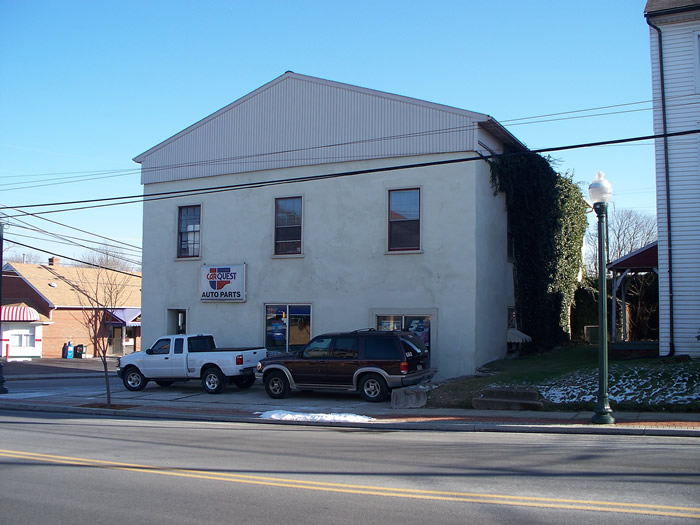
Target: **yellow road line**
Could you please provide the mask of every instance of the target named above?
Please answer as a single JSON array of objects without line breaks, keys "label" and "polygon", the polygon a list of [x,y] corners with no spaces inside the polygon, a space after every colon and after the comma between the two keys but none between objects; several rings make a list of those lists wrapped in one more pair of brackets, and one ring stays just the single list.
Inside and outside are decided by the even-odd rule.
[{"label": "yellow road line", "polygon": [[700,508],[601,501],[513,496],[507,495],[409,489],[312,481],[229,473],[222,473],[100,460],[0,449],[0,457],[5,457],[54,463],[75,465],[188,478],[221,481],[277,487],[351,494],[427,500],[490,504],[572,510],[579,510],[694,518],[700,520]]}]

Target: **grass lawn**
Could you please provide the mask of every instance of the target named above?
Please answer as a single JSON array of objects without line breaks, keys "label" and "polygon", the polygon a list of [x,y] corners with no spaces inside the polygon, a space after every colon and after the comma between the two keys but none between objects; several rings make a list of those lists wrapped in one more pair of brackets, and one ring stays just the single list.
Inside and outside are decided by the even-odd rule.
[{"label": "grass lawn", "polygon": [[[598,388],[598,347],[587,345],[563,347],[545,354],[495,361],[482,367],[479,375],[446,382],[429,392],[428,406],[434,408],[472,408],[470,400],[486,387],[534,387],[538,389],[546,410],[591,410],[595,407]],[[611,408],[620,411],[657,411],[700,412],[700,361],[677,358],[648,358],[609,362],[609,392]]]}]

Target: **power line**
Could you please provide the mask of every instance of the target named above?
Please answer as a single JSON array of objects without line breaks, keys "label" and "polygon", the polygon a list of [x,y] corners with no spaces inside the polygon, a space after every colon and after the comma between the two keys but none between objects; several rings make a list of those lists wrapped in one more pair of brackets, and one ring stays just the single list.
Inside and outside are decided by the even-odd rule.
[{"label": "power line", "polygon": [[[262,153],[187,163],[157,166],[141,169],[142,173],[167,169],[176,169],[209,164],[218,164],[257,158],[274,155],[279,155],[358,144],[401,139],[428,135],[461,132],[476,129],[478,122],[469,125],[420,131],[418,132],[324,145]],[[0,178],[34,177],[58,175],[69,175],[64,182],[55,182],[56,179],[46,179],[33,182],[31,186],[24,186],[17,188],[9,188],[4,191],[8,191],[102,179],[135,174],[139,172],[138,168],[73,172],[61,172],[19,175],[0,176]],[[546,117],[556,117],[623,107],[652,103],[653,99],[641,101],[617,104],[560,112],[503,120],[502,124],[512,123],[514,125],[532,124],[591,117],[604,116],[650,110],[653,108],[644,108],[616,112],[596,113],[571,117],[549,119]],[[25,184],[25,182],[0,184],[2,186]],[[680,95],[672,99],[687,98],[695,95]],[[677,104],[673,107],[698,104],[691,102],[687,104]],[[52,181],[42,185],[36,183]]]},{"label": "power line", "polygon": [[[230,191],[323,180],[374,173],[461,163],[522,154],[518,153],[493,154],[462,158],[368,169],[306,176],[268,181],[260,181],[230,185],[208,187],[195,190],[191,189],[155,193],[147,195],[137,195],[39,204],[23,205],[16,208],[28,208],[52,206],[64,206],[102,202],[106,204],[99,204],[39,212],[31,214],[35,216],[46,214],[97,208],[182,197]],[[686,131],[587,143],[530,150],[526,152],[531,154],[548,153],[567,150],[620,144],[666,137],[676,137],[700,133],[700,129]],[[7,215],[8,218],[22,217],[30,213],[25,212],[21,215]],[[0,207],[3,210],[9,207]]]},{"label": "power line", "polygon": [[31,225],[25,221],[18,218],[13,219],[19,223],[8,223],[9,227],[23,229],[50,236],[53,236],[64,240],[73,245],[77,245],[76,241],[80,241],[90,243],[99,244],[100,247],[110,248],[132,252],[137,252],[128,254],[133,256],[140,255],[141,250],[110,244],[99,241],[95,241],[74,236],[66,235],[61,235],[51,232],[42,229]]},{"label": "power line", "polygon": [[143,276],[116,269],[103,266],[85,261],[73,258],[50,251],[48,251],[21,243],[5,238],[5,240],[12,243],[23,247],[32,249],[37,251],[69,260],[83,264],[93,267],[109,270],[118,273],[141,279]]},{"label": "power line", "polygon": [[[32,216],[36,218],[56,225],[93,236],[102,239],[116,243],[120,245],[129,247],[139,251],[142,251],[141,247],[127,243],[108,237],[97,234],[50,219],[22,210],[18,207],[13,207],[4,205],[0,205],[0,209],[12,209],[23,213],[23,216]],[[87,241],[90,242],[97,242],[95,241]],[[9,215],[8,218],[12,218]]]},{"label": "power line", "polygon": [[[243,160],[247,158],[257,158],[272,155],[280,155],[349,145],[401,139],[434,134],[451,133],[476,129],[478,122],[469,125],[420,131],[416,132],[338,143],[247,155],[187,163],[158,166],[143,169],[144,172],[190,167],[197,165],[223,163]],[[65,179],[75,179],[63,183],[69,183],[87,180],[91,180],[128,175],[138,173],[138,168],[73,172],[61,172],[5,176],[0,178],[32,177],[62,175],[69,175]],[[561,118],[523,122],[522,121],[597,111],[608,109],[651,103],[652,100],[641,101],[595,107],[505,120],[501,121],[502,124],[511,123],[515,125],[550,122],[561,120],[568,120],[568,118]],[[631,111],[619,111],[621,112],[598,113],[587,115],[580,115],[572,118],[585,118],[626,113]],[[37,182],[52,181],[44,186],[63,184],[53,181],[57,179],[43,179],[45,180],[34,181],[34,185],[29,187],[35,187]],[[0,184],[2,186],[25,184],[23,182]],[[646,111],[653,108],[641,108],[633,111]],[[682,95],[674,98],[688,97],[690,95]],[[12,189],[26,189],[26,187]]]},{"label": "power line", "polygon": [[[74,242],[66,241],[61,241],[26,235],[15,233],[15,236],[29,239],[38,240],[46,242],[71,246],[77,246],[94,252],[103,254],[103,252],[97,249],[82,245]],[[133,265],[139,266],[141,263],[121,256],[120,254],[109,253],[108,255],[113,258],[122,261],[126,262]]]}]

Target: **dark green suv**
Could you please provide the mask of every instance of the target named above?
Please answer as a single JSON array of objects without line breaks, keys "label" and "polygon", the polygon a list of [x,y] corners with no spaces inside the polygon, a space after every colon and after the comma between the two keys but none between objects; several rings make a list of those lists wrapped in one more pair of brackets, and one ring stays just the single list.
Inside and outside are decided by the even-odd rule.
[{"label": "dark green suv", "polygon": [[378,402],[387,398],[391,389],[420,383],[433,377],[437,370],[430,368],[430,356],[420,337],[410,332],[384,332],[371,329],[319,335],[297,352],[276,355],[265,358],[258,363],[256,377],[262,380],[269,396],[275,399],[285,398],[292,390],[329,390],[358,391],[365,401]]}]

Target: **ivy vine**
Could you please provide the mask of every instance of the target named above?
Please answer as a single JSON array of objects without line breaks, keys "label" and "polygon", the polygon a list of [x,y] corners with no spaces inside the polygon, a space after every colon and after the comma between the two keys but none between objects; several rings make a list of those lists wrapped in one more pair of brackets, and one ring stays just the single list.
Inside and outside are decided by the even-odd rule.
[{"label": "ivy vine", "polygon": [[567,174],[559,174],[551,167],[551,159],[533,153],[500,156],[490,162],[491,180],[495,193],[504,192],[510,221],[510,230],[514,238],[514,272],[516,309],[520,329],[532,337],[535,350],[550,349],[570,338],[570,314],[582,264],[582,247],[587,224],[586,211],[587,205],[579,188]]}]

